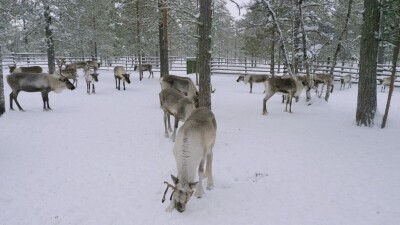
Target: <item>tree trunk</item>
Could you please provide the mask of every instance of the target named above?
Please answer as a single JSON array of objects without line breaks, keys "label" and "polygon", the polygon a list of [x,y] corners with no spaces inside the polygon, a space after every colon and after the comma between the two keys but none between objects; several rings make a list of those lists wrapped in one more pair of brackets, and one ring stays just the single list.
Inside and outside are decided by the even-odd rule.
[{"label": "tree trunk", "polygon": [[2,50],[0,45],[0,116],[5,113],[5,102],[4,89],[3,72],[2,54]]},{"label": "tree trunk", "polygon": [[[343,29],[343,30],[338,39],[338,42],[336,50],[334,54],[332,64],[330,69],[329,76],[334,77],[334,71],[335,65],[336,67],[338,53],[340,52],[342,45],[343,36],[347,31],[348,26],[350,17],[351,17],[351,12],[352,4],[353,0],[349,0],[348,7],[348,9],[345,22],[345,26]],[[328,87],[331,87],[333,80],[333,79],[328,81],[326,93],[325,96],[325,100],[328,101],[330,96],[330,93],[331,89],[329,88]]]},{"label": "tree trunk", "polygon": [[[378,54],[378,64],[384,64],[384,59],[385,45],[383,41],[379,41]],[[379,34],[380,38],[382,36],[384,31],[385,17],[383,11],[383,7],[381,7],[380,21],[379,26]],[[381,0],[381,4],[383,4],[383,0]]]},{"label": "tree trunk", "polygon": [[400,43],[400,39],[397,44],[394,48],[393,50],[392,67],[392,72],[391,76],[390,87],[388,95],[388,99],[387,102],[384,116],[382,121],[381,128],[385,128],[389,111],[390,103],[394,88],[394,82],[396,75],[397,62],[399,53]]},{"label": "tree trunk", "polygon": [[168,39],[167,18],[168,13],[167,9],[167,6],[164,0],[158,0],[158,5],[160,13],[159,32],[160,57],[160,77],[162,77],[168,74],[169,74],[169,68],[168,43]]},{"label": "tree trunk", "polygon": [[296,3],[297,9],[294,10],[295,12],[293,24],[293,32],[294,52],[293,71],[296,76],[298,75],[300,62],[301,62],[302,48],[300,42],[300,29],[301,21],[300,21],[302,16],[300,11],[301,9],[302,0],[296,0]]},{"label": "tree trunk", "polygon": [[290,76],[290,77],[294,77],[291,67],[289,63],[289,57],[288,59],[287,49],[284,40],[283,34],[279,25],[275,11],[273,9],[268,1],[263,0],[264,7],[270,12],[271,16],[275,26],[277,32],[278,32],[280,44],[280,48],[282,49],[284,56],[285,61],[284,62],[284,67],[285,65],[287,69]]},{"label": "tree trunk", "polygon": [[137,19],[136,17],[137,33],[137,39],[138,53],[139,64],[138,66],[139,76],[140,82],[143,78],[142,63],[142,58],[141,41],[141,33],[140,14],[140,10],[139,3],[140,5],[140,0],[137,0],[136,3],[136,11]]},{"label": "tree trunk", "polygon": [[[306,72],[306,76],[308,79],[309,80],[311,79],[310,74],[310,70],[309,59],[307,53],[307,38],[304,26],[304,21],[303,16],[302,5],[303,1],[301,0],[299,0],[298,3],[298,9],[300,16],[299,21],[300,19],[300,25],[302,36],[302,42],[303,60],[303,64],[305,68]],[[306,90],[306,100],[307,102],[311,100],[311,95],[309,90]]]},{"label": "tree trunk", "polygon": [[370,127],[374,124],[374,120],[377,107],[376,78],[376,65],[378,44],[378,40],[376,39],[376,35],[379,31],[379,4],[377,0],[364,0],[364,4],[363,23],[361,33],[360,58],[359,83],[358,88],[358,94],[356,116],[356,124],[359,126],[366,126]]},{"label": "tree trunk", "polygon": [[275,77],[275,25],[272,29],[272,36],[271,34],[272,38],[271,51],[271,59],[270,72],[272,77]]},{"label": "tree trunk", "polygon": [[211,6],[212,0],[201,0],[200,3],[199,31],[199,67],[199,106],[206,107],[211,109],[211,70],[210,66],[211,56],[211,37],[212,15],[212,11]]},{"label": "tree trunk", "polygon": [[52,31],[51,26],[52,20],[51,22],[50,7],[46,5],[45,7],[44,5],[44,16],[46,24],[45,28],[46,40],[47,49],[48,63],[48,69],[49,73],[54,73],[55,69],[55,64],[54,45]]}]

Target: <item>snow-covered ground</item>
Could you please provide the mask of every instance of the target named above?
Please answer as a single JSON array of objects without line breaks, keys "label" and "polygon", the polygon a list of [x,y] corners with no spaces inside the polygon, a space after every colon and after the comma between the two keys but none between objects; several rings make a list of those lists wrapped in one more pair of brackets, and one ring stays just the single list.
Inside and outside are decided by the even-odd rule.
[{"label": "snow-covered ground", "polygon": [[[173,142],[164,137],[163,114],[159,104],[158,94],[160,90],[158,79],[148,79],[145,71],[145,78],[140,83],[136,72],[132,76],[133,83],[129,84],[126,91],[116,91],[112,71],[101,70],[95,95],[87,95],[83,77],[79,78],[78,88],[73,91],[67,90],[60,94],[50,93],[50,105],[53,111],[43,112],[40,93],[20,92],[19,101],[26,112],[8,111],[0,118],[0,225],[60,225],[69,224],[92,225],[171,224],[213,224],[330,225],[343,225],[400,224],[400,152],[397,139],[400,133],[400,90],[394,92],[387,128],[379,129],[380,120],[373,129],[354,125],[358,85],[340,92],[338,82],[328,103],[313,96],[312,106],[306,106],[304,92],[301,101],[293,104],[293,114],[285,113],[280,95],[273,96],[267,104],[269,114],[262,117],[263,84],[254,84],[253,94],[249,94],[249,86],[236,82],[237,76],[217,75],[212,76],[213,87],[217,89],[212,96],[212,107],[218,123],[217,139],[214,151],[214,176],[216,188],[207,192],[202,199],[191,198],[185,213],[165,212],[168,203],[160,203],[165,188],[164,181],[170,181],[170,174],[177,174],[172,152]],[[381,115],[384,111],[387,94],[378,92],[378,108]],[[6,104],[8,110],[10,88],[5,81]]]}]

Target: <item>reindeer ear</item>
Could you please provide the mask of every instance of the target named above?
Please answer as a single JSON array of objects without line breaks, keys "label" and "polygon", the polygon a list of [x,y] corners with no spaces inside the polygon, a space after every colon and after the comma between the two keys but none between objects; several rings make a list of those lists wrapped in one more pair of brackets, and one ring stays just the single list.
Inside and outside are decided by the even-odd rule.
[{"label": "reindeer ear", "polygon": [[192,182],[194,183],[189,183],[189,188],[193,190],[194,189],[197,187],[198,183],[199,182]]},{"label": "reindeer ear", "polygon": [[178,178],[171,174],[171,177],[175,185],[177,185],[178,181]]}]

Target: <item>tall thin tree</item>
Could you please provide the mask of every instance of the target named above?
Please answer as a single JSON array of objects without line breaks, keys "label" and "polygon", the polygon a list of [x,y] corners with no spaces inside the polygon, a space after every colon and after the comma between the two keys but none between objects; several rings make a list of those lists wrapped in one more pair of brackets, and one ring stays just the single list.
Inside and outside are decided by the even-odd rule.
[{"label": "tall thin tree", "polygon": [[159,37],[160,59],[160,77],[162,77],[168,74],[169,74],[169,65],[168,40],[168,19],[167,21],[168,13],[168,9],[165,0],[158,0],[158,5],[160,14],[159,31]]},{"label": "tall thin tree", "polygon": [[201,0],[200,3],[199,31],[199,67],[199,105],[211,109],[211,69],[210,65],[211,59],[211,38],[212,16],[212,0]]},{"label": "tall thin tree", "polygon": [[0,116],[5,113],[5,104],[4,89],[3,72],[2,54],[2,48],[0,44]]},{"label": "tall thin tree", "polygon": [[50,12],[50,6],[46,4],[45,6],[44,4],[44,9],[45,27],[46,43],[47,47],[48,65],[49,74],[50,73],[54,73],[55,69],[55,57],[54,48],[53,35],[51,26],[52,24],[52,20]]},{"label": "tall thin tree", "polygon": [[379,31],[379,4],[378,0],[364,0],[364,4],[363,21],[361,34],[360,57],[359,83],[358,88],[358,92],[356,116],[356,124],[359,126],[366,126],[370,127],[373,126],[377,107],[376,76],[378,41],[376,35]]},{"label": "tall thin tree", "polygon": [[142,54],[141,37],[141,30],[140,13],[140,0],[137,0],[136,3],[136,21],[137,35],[137,39],[138,57],[138,61],[139,63],[138,67],[140,82],[143,78],[142,63]]},{"label": "tall thin tree", "polygon": [[[349,22],[351,15],[352,4],[353,0],[349,0],[348,5],[348,9],[345,21],[345,25],[341,33],[338,38],[338,43],[335,51],[330,69],[329,75],[332,77],[334,76],[334,69],[337,63],[337,58],[340,51],[342,47],[342,44],[343,38],[348,29]],[[330,96],[330,88],[327,88],[325,96],[325,100],[328,101]],[[333,79],[328,81],[328,85],[326,86],[330,87],[332,82],[333,82]]]}]

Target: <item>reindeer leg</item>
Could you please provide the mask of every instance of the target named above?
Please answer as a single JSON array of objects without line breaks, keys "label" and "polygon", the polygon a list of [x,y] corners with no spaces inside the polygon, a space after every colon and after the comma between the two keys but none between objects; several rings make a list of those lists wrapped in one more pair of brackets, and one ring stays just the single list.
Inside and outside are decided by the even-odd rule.
[{"label": "reindeer leg", "polygon": [[289,107],[289,113],[292,113],[291,109],[292,103],[293,95],[289,95],[290,102],[288,103],[290,104]]},{"label": "reindeer leg", "polygon": [[263,100],[263,111],[262,115],[266,115],[268,112],[267,113],[266,103],[270,97],[271,98],[275,93],[276,92],[272,92],[272,93],[268,90],[266,90],[266,94]]},{"label": "reindeer leg", "polygon": [[252,93],[252,86],[253,86],[251,81],[250,84],[250,93]]},{"label": "reindeer leg", "polygon": [[49,105],[49,97],[48,96],[50,91],[47,91],[45,95],[46,97],[47,104],[47,108],[48,110],[52,110]]},{"label": "reindeer leg", "polygon": [[10,101],[9,99],[10,105],[10,110],[14,110],[13,107],[13,101],[15,101],[13,96],[13,92],[12,91],[9,95],[9,97]]},{"label": "reindeer leg", "polygon": [[15,91],[17,92],[11,92],[10,95],[10,109],[13,110],[14,110],[12,106],[12,102],[11,98],[14,99],[14,100],[20,111],[24,111],[20,105],[17,99],[18,95],[20,91]]},{"label": "reindeer leg", "polygon": [[93,82],[92,87],[92,93],[95,94],[95,86]]},{"label": "reindeer leg", "polygon": [[125,81],[123,81],[123,86],[124,90],[126,90],[125,85]]},{"label": "reindeer leg", "polygon": [[198,185],[194,194],[195,197],[200,198],[203,196],[204,192],[203,185],[202,186],[202,181],[204,177],[204,165],[205,161],[206,160],[202,159],[199,165],[198,172],[199,180]]},{"label": "reindeer leg", "polygon": [[173,131],[171,127],[170,118],[170,116],[171,115],[167,114],[168,118],[168,129],[171,133]]},{"label": "reindeer leg", "polygon": [[116,87],[116,89],[118,89],[117,82],[117,77],[114,75]]},{"label": "reindeer leg", "polygon": [[164,120],[165,132],[165,137],[168,138],[169,136],[167,128],[167,117],[169,122],[169,116],[167,116],[167,112],[165,110],[164,112],[164,118],[163,116]]},{"label": "reindeer leg", "polygon": [[285,97],[287,97],[286,102],[285,108],[285,112],[287,112],[287,110],[288,104],[291,99],[292,98],[290,94],[289,94]]},{"label": "reindeer leg", "polygon": [[172,134],[172,139],[175,143],[176,131],[178,127],[179,120],[175,115],[174,127],[173,136]]},{"label": "reindeer leg", "polygon": [[213,189],[214,185],[214,182],[212,172],[212,165],[213,155],[212,150],[214,145],[214,143],[210,148],[210,150],[211,152],[207,155],[206,166],[207,185],[206,189],[209,190]]},{"label": "reindeer leg", "polygon": [[50,110],[49,102],[49,98],[48,93],[47,91],[42,91],[43,108],[43,111],[47,111]]}]

